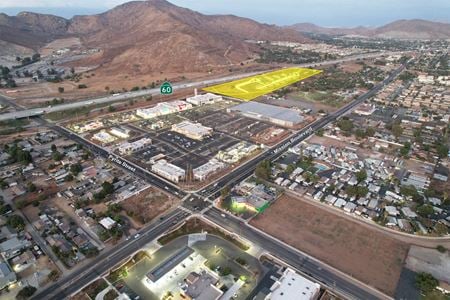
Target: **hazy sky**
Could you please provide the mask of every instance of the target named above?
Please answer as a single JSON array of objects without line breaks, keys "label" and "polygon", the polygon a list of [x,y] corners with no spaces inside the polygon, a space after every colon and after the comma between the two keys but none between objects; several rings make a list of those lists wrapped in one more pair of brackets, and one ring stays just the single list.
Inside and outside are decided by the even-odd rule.
[{"label": "hazy sky", "polygon": [[[208,14],[233,14],[245,17],[249,17],[262,22],[284,25],[300,22],[310,22],[325,26],[354,26],[361,25],[372,26],[381,25],[394,20],[418,18],[446,22],[450,22],[450,0],[321,0],[183,0],[170,0],[172,3]],[[124,0],[105,0],[101,1],[81,0],[0,0],[0,12],[5,12],[9,14],[14,14],[25,9],[40,12],[46,12],[66,17],[70,17],[75,14],[88,14],[101,12],[116,5],[128,1]]]}]

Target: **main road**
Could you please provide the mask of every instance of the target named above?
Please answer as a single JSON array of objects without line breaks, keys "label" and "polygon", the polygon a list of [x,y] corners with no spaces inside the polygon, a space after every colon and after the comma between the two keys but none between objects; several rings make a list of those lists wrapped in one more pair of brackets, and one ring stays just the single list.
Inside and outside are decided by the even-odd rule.
[{"label": "main road", "polygon": [[136,235],[128,240],[120,243],[110,250],[102,253],[90,264],[84,266],[63,277],[55,283],[36,294],[32,299],[53,300],[61,300],[67,298],[101,275],[106,273],[120,263],[126,260],[131,255],[172,227],[175,224],[191,215],[187,212],[178,208],[167,215],[163,220],[159,220],[155,223],[140,231],[139,235]]},{"label": "main road", "polygon": [[[154,95],[158,95],[160,92],[159,88],[158,88],[121,93],[110,95],[98,98],[68,103],[52,106],[19,110],[14,112],[0,114],[0,121],[38,116],[50,113],[74,109],[81,107],[97,105],[127,100],[131,98]],[[186,82],[173,85],[173,90],[179,90],[197,87],[203,87],[233,80],[239,79],[266,72],[268,71],[260,71],[256,72],[245,73],[210,79],[193,82]],[[298,65],[298,67],[308,67],[334,64],[361,59],[372,58],[392,54],[391,52],[377,52],[373,53],[369,53],[351,56],[336,60]]]},{"label": "main road", "polygon": [[331,269],[326,265],[284,244],[270,236],[260,232],[233,216],[228,215],[224,218],[222,211],[216,208],[211,208],[204,213],[204,217],[217,224],[229,231],[233,232],[265,250],[281,260],[292,266],[296,269],[310,276],[335,292],[349,299],[362,299],[366,300],[387,298],[385,295],[372,288],[369,288],[363,284],[359,284],[350,278],[339,273]]},{"label": "main road", "polygon": [[[124,241],[114,248],[103,253],[96,258],[93,263],[82,267],[62,278],[56,283],[36,294],[32,299],[63,299],[78,290],[128,257],[143,246],[171,228],[174,224],[187,218],[191,214],[179,208],[166,216],[164,220],[147,227],[141,232],[141,236],[136,239]],[[360,299],[375,299],[379,297],[379,292],[375,290],[369,290],[362,288],[351,281],[336,273],[325,271],[314,260],[309,260],[299,252],[285,245],[266,235],[259,233],[251,227],[244,226],[234,219],[227,219],[231,222],[225,222],[218,210],[213,207],[205,211],[205,216],[220,226],[242,234],[251,241],[256,243],[293,266],[346,295],[351,298]],[[253,173],[258,163],[264,160],[275,160],[288,148],[302,141],[319,129],[324,127],[334,120],[345,114],[375,94],[394,79],[405,67],[401,66],[383,81],[368,92],[349,104],[322,119],[316,121],[279,144],[239,167],[221,179],[198,192],[203,198],[218,194],[223,187],[242,181]],[[148,179],[151,183],[172,193],[180,193],[187,194],[174,185],[170,184],[149,172],[130,162],[124,161],[117,157],[118,161],[112,160],[117,164],[139,176]],[[55,125],[50,128],[86,146],[97,155],[108,156],[112,155],[104,149],[91,143],[79,136],[61,127]]]}]

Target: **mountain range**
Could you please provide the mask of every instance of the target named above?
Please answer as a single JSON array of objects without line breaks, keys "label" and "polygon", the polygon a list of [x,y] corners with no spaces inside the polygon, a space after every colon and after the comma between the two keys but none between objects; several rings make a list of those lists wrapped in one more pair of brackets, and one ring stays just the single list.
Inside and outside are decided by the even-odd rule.
[{"label": "mountain range", "polygon": [[25,12],[12,17],[0,13],[0,41],[37,50],[52,40],[68,37],[79,37],[84,47],[101,49],[101,54],[89,59],[89,63],[103,66],[112,72],[119,70],[135,73],[145,73],[165,70],[180,71],[199,71],[214,66],[222,66],[240,63],[253,55],[256,49],[256,45],[246,42],[246,40],[291,40],[301,42],[309,40],[297,31],[272,25],[262,24],[249,19],[228,15],[204,15],[188,9],[176,6],[164,0],[149,0],[147,1],[134,1],[123,4],[101,14],[84,16],[76,16],[70,19],[47,15]]},{"label": "mountain range", "polygon": [[303,32],[323,33],[337,35],[354,35],[372,37],[395,38],[450,39],[450,24],[416,20],[402,20],[376,28],[359,27],[350,29],[321,27],[308,23],[302,23],[287,27],[282,27],[259,23],[250,19],[229,15],[206,15],[184,8],[176,6],[164,0],[131,1],[100,14],[79,16],[68,19],[52,15],[24,12],[12,17],[0,12],[0,54],[23,53],[27,50],[38,51],[48,43],[59,39],[73,37],[79,38],[82,47],[99,49],[99,53],[73,63],[82,66],[101,66],[102,70],[111,74],[118,72],[133,74],[148,74],[166,71],[179,72],[203,72],[214,67],[225,67],[239,64],[254,56],[260,47],[246,40],[255,40],[312,42]]},{"label": "mountain range", "polygon": [[450,24],[446,23],[428,21],[424,20],[415,19],[413,20],[399,20],[379,27],[373,28],[360,26],[352,28],[333,28],[321,27],[311,23],[300,23],[286,27],[305,33],[313,33],[333,35],[352,36],[356,36],[374,38],[410,39],[436,40],[437,39],[450,39]]}]

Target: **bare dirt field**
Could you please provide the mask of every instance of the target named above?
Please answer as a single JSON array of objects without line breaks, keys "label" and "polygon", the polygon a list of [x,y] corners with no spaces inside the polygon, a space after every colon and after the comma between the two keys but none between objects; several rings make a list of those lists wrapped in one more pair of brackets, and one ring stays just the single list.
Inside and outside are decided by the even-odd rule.
[{"label": "bare dirt field", "polygon": [[170,209],[179,203],[179,199],[173,197],[153,188],[149,188],[144,191],[140,192],[139,194],[120,202],[121,207],[125,210],[127,214],[133,218],[134,220],[142,225],[150,221],[162,213]]},{"label": "bare dirt field", "polygon": [[[168,80],[174,84],[187,81],[198,81],[210,78],[215,78],[232,75],[243,72],[249,72],[267,69],[267,66],[255,65],[249,65],[230,73],[228,68],[217,68],[210,72],[188,72],[184,73],[174,72],[170,72],[146,74],[129,74],[120,72],[114,73],[106,71],[101,67],[81,73],[79,79],[75,81],[65,80],[59,83],[43,82],[36,83],[30,82],[21,84],[16,88],[9,90],[14,92],[9,95],[15,98],[17,103],[26,107],[41,106],[55,98],[64,98],[65,102],[81,100],[109,95],[113,91],[119,93],[125,89],[129,91],[134,87],[149,87],[153,81],[157,88],[161,82]],[[46,52],[50,52],[62,45],[76,44],[76,40],[69,39],[67,40],[60,40],[55,44],[49,44]],[[78,89],[78,84],[85,84],[87,88]],[[64,93],[59,93],[58,88],[63,87]],[[75,70],[80,70],[76,66]]]},{"label": "bare dirt field", "polygon": [[362,64],[355,62],[348,62],[340,65],[340,67],[343,71],[352,73],[356,72],[361,71],[363,67]]},{"label": "bare dirt field", "polygon": [[251,224],[308,254],[390,295],[394,295],[397,284],[409,246],[408,244],[398,241],[381,233],[362,226],[356,222],[350,221],[295,198],[283,195],[266,211],[252,220]]}]

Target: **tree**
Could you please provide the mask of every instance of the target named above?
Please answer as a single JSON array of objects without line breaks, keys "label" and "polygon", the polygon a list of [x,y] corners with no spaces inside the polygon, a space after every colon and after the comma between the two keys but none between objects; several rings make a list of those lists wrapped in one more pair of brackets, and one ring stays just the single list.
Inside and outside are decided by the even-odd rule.
[{"label": "tree", "polygon": [[421,272],[416,275],[415,282],[418,289],[422,292],[426,294],[431,292],[436,288],[438,284],[438,280],[428,273]]},{"label": "tree", "polygon": [[48,275],[48,279],[52,281],[57,281],[59,277],[59,272],[55,270],[52,270]]},{"label": "tree", "polygon": [[114,188],[113,184],[109,183],[111,182],[106,181],[102,183],[102,189],[103,191],[106,195],[111,194],[114,192]]},{"label": "tree", "polygon": [[440,158],[444,158],[448,156],[449,151],[449,147],[448,146],[441,143],[438,143],[436,146],[436,151],[438,155]]},{"label": "tree", "polygon": [[30,192],[35,192],[37,188],[36,185],[31,182],[30,181],[27,185],[27,191]]},{"label": "tree", "polygon": [[76,176],[82,171],[82,167],[80,163],[75,163],[70,166],[70,172],[75,176]]},{"label": "tree", "polygon": [[55,144],[52,144],[51,146],[51,150],[52,152],[56,152],[57,150],[57,148]]},{"label": "tree", "polygon": [[411,143],[407,142],[406,142],[402,148],[401,147],[400,152],[401,156],[402,156],[406,157],[409,153],[411,149]]},{"label": "tree", "polygon": [[359,128],[357,130],[356,128],[355,135],[356,137],[361,139],[366,137],[366,131],[362,130],[364,129]]},{"label": "tree", "polygon": [[440,245],[439,244],[436,248],[439,252],[444,253],[446,252],[446,248],[444,246]]},{"label": "tree", "polygon": [[87,88],[87,85],[85,84],[79,84],[78,87],[78,89],[83,89]]},{"label": "tree", "polygon": [[271,162],[268,160],[264,160],[258,164],[255,170],[255,175],[259,178],[266,180],[267,180],[270,178],[271,172]]},{"label": "tree", "polygon": [[402,185],[400,188],[400,192],[403,196],[407,197],[411,197],[413,200],[414,201],[418,203],[422,203],[423,201],[423,197],[420,195],[414,185]]},{"label": "tree", "polygon": [[296,168],[294,164],[289,164],[286,169],[285,172],[288,174],[294,173],[293,172],[295,169]]},{"label": "tree", "polygon": [[72,174],[68,174],[64,179],[65,182],[69,182],[73,180],[74,178]]},{"label": "tree", "polygon": [[220,275],[223,276],[227,276],[231,274],[231,268],[227,266],[228,267],[225,267],[221,270]]},{"label": "tree", "polygon": [[18,215],[12,215],[8,217],[7,220],[6,224],[20,231],[24,229],[25,227],[25,223],[22,217]]},{"label": "tree", "polygon": [[18,300],[25,300],[29,298],[35,293],[37,289],[33,286],[26,286],[17,293],[16,298]]},{"label": "tree", "polygon": [[353,128],[353,122],[346,117],[344,117],[338,121],[337,126],[342,130],[346,132],[350,132]]},{"label": "tree", "polygon": [[58,151],[56,151],[52,153],[52,157],[54,161],[58,161],[63,160],[61,159],[65,156],[63,154]]},{"label": "tree", "polygon": [[221,192],[221,198],[223,199],[227,198],[230,194],[230,188],[229,186],[225,186],[221,191],[220,194]]},{"label": "tree", "polygon": [[25,150],[19,149],[18,149],[15,154],[16,161],[20,162],[26,165],[27,164],[31,163],[33,160],[30,152]]},{"label": "tree", "polygon": [[40,54],[39,53],[35,53],[34,55],[33,53],[31,60],[34,61],[38,61],[40,58]]},{"label": "tree", "polygon": [[401,124],[394,124],[392,127],[391,131],[393,135],[397,138],[402,135],[403,131],[403,128],[399,125]]},{"label": "tree", "polygon": [[58,87],[58,92],[60,93],[64,93],[64,89],[65,91],[64,87]]},{"label": "tree", "polygon": [[371,127],[368,127],[366,130],[366,135],[372,137],[370,136],[374,136],[375,133],[375,129]]},{"label": "tree", "polygon": [[423,204],[417,208],[417,213],[423,217],[427,217],[431,215],[434,211],[432,206],[428,204]]},{"label": "tree", "polygon": [[361,170],[359,171],[355,174],[355,175],[358,182],[359,183],[365,181],[367,178],[367,172],[365,170]]},{"label": "tree", "polygon": [[319,129],[316,133],[316,135],[322,137],[323,136],[325,131],[324,130],[322,127],[321,129]]},{"label": "tree", "polygon": [[365,196],[368,194],[369,190],[367,187],[363,186],[353,186],[349,185],[346,189],[346,193],[347,193],[349,197],[356,197],[360,198]]}]

